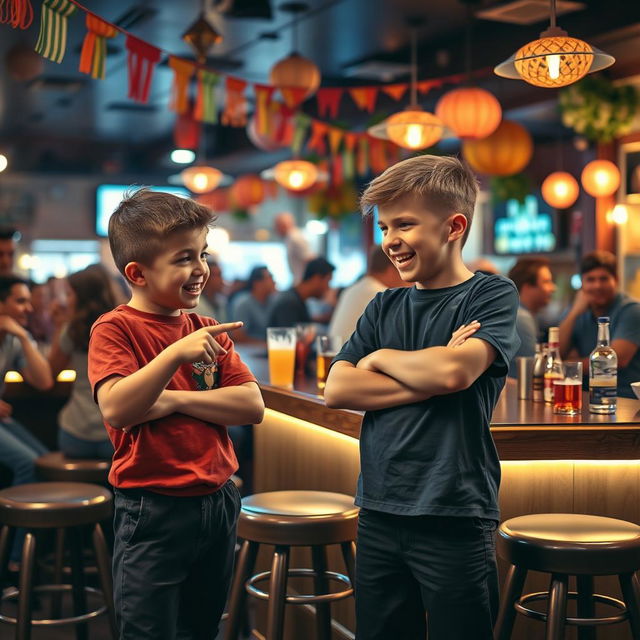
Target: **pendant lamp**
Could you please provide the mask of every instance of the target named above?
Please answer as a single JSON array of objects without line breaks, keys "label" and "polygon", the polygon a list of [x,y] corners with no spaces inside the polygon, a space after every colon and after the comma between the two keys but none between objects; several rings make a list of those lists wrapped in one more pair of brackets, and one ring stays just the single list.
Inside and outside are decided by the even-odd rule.
[{"label": "pendant lamp", "polygon": [[289,160],[281,162],[274,166],[273,175],[276,182],[285,188],[294,191],[302,191],[312,186],[318,180],[318,170],[317,166],[308,161],[300,160]]},{"label": "pendant lamp", "polygon": [[180,175],[184,185],[193,193],[202,194],[213,190],[219,185],[222,180],[223,176],[222,172],[213,167],[202,165],[194,165],[183,170]]},{"label": "pendant lamp", "polygon": [[576,201],[579,195],[579,185],[575,178],[569,173],[562,171],[557,171],[548,175],[543,182],[541,186],[542,197],[549,205],[557,209],[565,209],[572,206]]},{"label": "pendant lamp", "polygon": [[422,150],[435,144],[442,138],[444,131],[444,124],[437,116],[422,109],[417,103],[417,85],[416,30],[414,26],[411,33],[411,103],[405,110],[392,115],[378,124],[369,128],[368,132],[371,136],[382,139],[390,140],[399,146],[411,150]]},{"label": "pendant lamp", "polygon": [[588,163],[584,168],[581,175],[581,179],[582,185],[586,192],[595,197],[604,197],[612,195],[617,191],[621,181],[621,177],[619,169],[613,162],[606,160],[595,160]]},{"label": "pendant lamp", "polygon": [[499,76],[512,79],[521,79],[533,85],[548,88],[555,88],[573,84],[589,73],[599,71],[612,65],[615,61],[614,57],[601,51],[584,41],[570,36],[556,25],[556,0],[550,0],[550,27],[541,34],[540,38],[526,44],[508,59],[495,67],[494,72]]}]

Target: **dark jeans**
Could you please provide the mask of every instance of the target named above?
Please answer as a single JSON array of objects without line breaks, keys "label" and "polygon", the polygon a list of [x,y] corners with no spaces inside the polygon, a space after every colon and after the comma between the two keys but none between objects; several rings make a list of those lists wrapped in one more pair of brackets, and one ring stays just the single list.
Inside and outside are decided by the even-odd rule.
[{"label": "dark jeans", "polygon": [[427,516],[400,516],[362,509],[359,518],[356,565],[356,640],[425,640],[428,624],[429,640],[491,640],[494,620],[497,614],[499,592],[495,556],[495,521],[478,518]]},{"label": "dark jeans", "polygon": [[213,640],[217,634],[219,622],[226,602],[233,569],[236,528],[240,507],[240,496],[234,484],[229,481],[217,493],[195,497],[173,497],[140,490],[115,490],[115,513],[114,522],[115,538],[113,564],[115,608],[121,640]]}]

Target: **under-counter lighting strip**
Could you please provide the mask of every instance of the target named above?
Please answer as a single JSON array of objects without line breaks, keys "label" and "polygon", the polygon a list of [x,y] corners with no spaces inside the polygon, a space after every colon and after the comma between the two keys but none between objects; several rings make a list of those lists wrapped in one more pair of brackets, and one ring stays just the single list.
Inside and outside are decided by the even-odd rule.
[{"label": "under-counter lighting strip", "polygon": [[[56,378],[56,382],[74,382],[76,379],[76,374],[75,370],[65,369],[60,372]],[[15,383],[24,382],[22,375],[18,372],[13,370],[8,370],[5,375],[4,380],[5,383]]]}]

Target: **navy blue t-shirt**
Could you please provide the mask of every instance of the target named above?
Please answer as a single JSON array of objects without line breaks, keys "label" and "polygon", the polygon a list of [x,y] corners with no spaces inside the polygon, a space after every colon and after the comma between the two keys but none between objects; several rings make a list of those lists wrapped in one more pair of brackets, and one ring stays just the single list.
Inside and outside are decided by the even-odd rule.
[{"label": "navy blue t-shirt", "polygon": [[411,288],[392,289],[377,294],[358,321],[355,331],[335,359],[348,361],[354,364],[373,351],[384,348],[414,351],[436,346],[446,346],[453,332],[463,324],[478,320],[482,325],[474,336],[491,344],[498,351],[495,361],[468,389],[419,402],[365,413],[360,436],[361,473],[358,482],[356,504],[364,508],[402,515],[427,515],[499,518],[498,495],[500,468],[498,456],[489,428],[490,418],[504,384],[509,364],[520,344],[516,329],[516,319],[519,297],[513,282],[501,276],[476,273],[472,278],[455,286],[434,290]]}]

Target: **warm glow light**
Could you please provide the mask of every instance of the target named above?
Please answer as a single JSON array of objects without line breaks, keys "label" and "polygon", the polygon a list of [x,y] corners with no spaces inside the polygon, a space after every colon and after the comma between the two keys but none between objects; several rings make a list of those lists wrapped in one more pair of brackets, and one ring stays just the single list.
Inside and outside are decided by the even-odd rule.
[{"label": "warm glow light", "polygon": [[177,164],[189,164],[195,160],[196,155],[193,150],[187,149],[174,149],[170,155],[172,161]]},{"label": "warm glow light", "polygon": [[493,94],[483,89],[476,87],[463,87],[448,92],[441,97],[436,106],[435,115],[460,138],[468,140],[485,138],[493,133],[500,124],[502,117],[502,110],[499,102]]},{"label": "warm glow light", "polygon": [[7,168],[8,164],[8,160],[6,156],[2,154],[0,154],[0,172],[4,171]]},{"label": "warm glow light", "polygon": [[76,379],[76,370],[65,369],[60,371],[56,379],[59,382],[74,382]]},{"label": "warm glow light", "polygon": [[412,150],[424,149],[435,144],[443,137],[444,126],[441,120],[433,114],[414,106],[401,112],[394,114],[379,124],[371,127],[368,131],[372,136],[383,139],[387,139],[404,148]]},{"label": "warm glow light", "polygon": [[609,221],[615,224],[620,225],[626,224],[628,220],[628,211],[626,206],[621,204],[617,204],[609,214]]},{"label": "warm glow light", "polygon": [[581,176],[582,185],[586,192],[595,197],[604,197],[609,196],[615,193],[619,187],[621,178],[619,169],[613,162],[606,160],[594,160],[586,165],[583,170]]},{"label": "warm glow light", "polygon": [[221,182],[223,175],[219,170],[213,167],[203,166],[194,166],[184,169],[181,173],[181,177],[185,186],[194,193],[205,193],[214,190]]},{"label": "warm glow light", "polygon": [[554,172],[547,177],[542,184],[541,189],[544,200],[551,206],[557,209],[565,209],[573,205],[579,196],[579,185],[575,178],[570,174],[566,172]]},{"label": "warm glow light", "polygon": [[560,73],[560,66],[561,56],[557,55],[547,55],[546,58],[547,68],[548,66],[548,72],[550,79],[555,80],[559,79]]},{"label": "warm glow light", "polygon": [[304,100],[312,96],[320,86],[321,74],[317,66],[310,60],[296,53],[293,53],[278,62],[271,68],[269,76],[270,84],[280,89],[285,102],[290,108],[294,108]]},{"label": "warm glow light", "polygon": [[23,378],[19,372],[11,370],[10,370],[5,373],[4,381],[7,383],[19,382],[23,382]]},{"label": "warm glow light", "polygon": [[317,166],[307,161],[299,160],[291,160],[278,163],[274,168],[274,172],[273,176],[277,183],[287,189],[295,191],[302,191],[312,186],[318,180],[318,171]]}]

